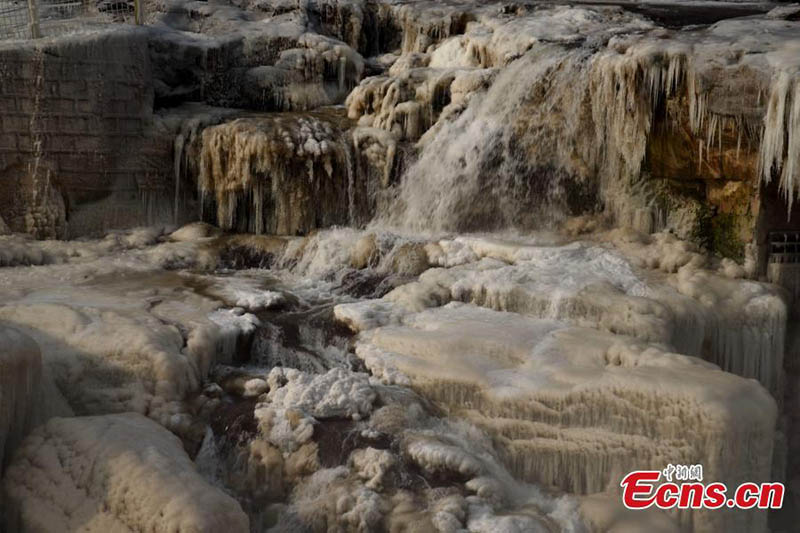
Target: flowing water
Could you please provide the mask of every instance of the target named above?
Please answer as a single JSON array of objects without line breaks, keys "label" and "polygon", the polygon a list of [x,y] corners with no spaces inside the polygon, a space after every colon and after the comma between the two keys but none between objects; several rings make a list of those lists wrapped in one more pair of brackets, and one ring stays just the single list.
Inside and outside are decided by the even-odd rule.
[{"label": "flowing water", "polygon": [[[296,9],[209,6],[206,20],[182,5],[169,14],[183,25],[202,24],[213,38],[239,24],[250,39],[260,31],[281,42],[271,64],[240,67],[275,110],[200,110],[175,131],[170,225],[192,210],[200,222],[109,232],[104,238],[38,242],[19,235],[0,236],[0,340],[12,348],[0,364],[17,384],[2,390],[4,447],[16,447],[32,426],[58,414],[23,445],[5,476],[12,518],[48,530],[141,523],[154,507],[147,489],[172,486],[160,477],[129,486],[129,479],[193,462],[185,493],[198,495],[164,519],[172,525],[228,522],[233,530],[266,531],[767,531],[767,511],[685,510],[629,512],[619,502],[619,479],[629,471],[702,463],[706,479],[728,484],[790,480],[795,476],[796,319],[786,290],[759,280],[749,247],[732,261],[691,242],[701,200],[664,195],[668,179],[652,179],[658,128],[699,141],[686,150],[704,173],[748,157],[757,188],[774,180],[788,207],[797,191],[798,84],[791,60],[779,61],[797,46],[770,42],[791,32],[789,19],[758,19],[764,34],[750,38],[736,20],[704,28],[669,29],[619,8],[379,4],[326,1]],[[731,54],[726,60],[752,75],[764,121],[755,127],[744,88],[736,106],[713,95],[723,83],[714,54],[733,44],[752,47],[752,54]],[[111,426],[160,442],[137,462],[116,439],[103,449],[88,445]],[[56,485],[84,487],[83,471],[93,472],[84,505],[77,510],[51,495]],[[291,49],[283,42],[300,20],[335,36],[312,34],[304,25]],[[51,190],[44,169],[33,167],[34,198]],[[366,42],[379,29],[387,41]],[[96,469],[93,456],[113,466]]]}]

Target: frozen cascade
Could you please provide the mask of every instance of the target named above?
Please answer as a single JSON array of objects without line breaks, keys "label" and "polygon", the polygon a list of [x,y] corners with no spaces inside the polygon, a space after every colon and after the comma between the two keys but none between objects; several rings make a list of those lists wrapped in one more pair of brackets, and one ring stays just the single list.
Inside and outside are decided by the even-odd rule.
[{"label": "frozen cascade", "polygon": [[318,226],[347,222],[352,210],[348,193],[352,176],[349,138],[332,122],[312,116],[279,115],[243,118],[205,129],[202,134],[198,186],[203,203],[213,198],[217,223],[224,229],[236,229],[249,233],[292,234],[308,231]]},{"label": "frozen cascade", "polygon": [[[735,146],[791,201],[800,184],[800,89],[790,20],[756,18],[672,31],[617,7],[347,0],[244,2],[232,6],[191,2],[175,4],[165,16],[200,50],[201,99],[215,92],[254,109],[281,110],[267,115],[238,111],[168,111],[159,119],[174,136],[172,164],[175,224],[197,188],[200,217],[222,228],[198,222],[174,232],[147,229],[74,243],[29,241],[19,236],[0,237],[0,265],[11,265],[0,278],[0,317],[36,339],[44,364],[77,413],[102,415],[50,420],[23,444],[5,482],[27,524],[45,524],[60,512],[75,524],[167,527],[178,523],[218,530],[220,515],[236,530],[261,530],[424,531],[584,531],[604,521],[580,514],[587,500],[612,509],[620,476],[631,470],[702,462],[707,479],[728,483],[775,480],[792,433],[780,414],[788,304],[780,290],[754,281],[757,270],[707,255],[666,231],[670,214],[643,191],[652,139],[664,129],[679,129],[697,150],[699,175]],[[766,531],[766,512],[659,512],[636,530]],[[13,359],[5,361],[19,388],[4,388],[5,460],[31,419],[20,399],[30,395],[35,368],[22,372]],[[52,454],[70,459],[46,471],[85,502],[77,514],[62,495],[48,499],[53,485],[40,466]],[[151,518],[183,492],[198,496],[159,526]],[[49,174],[45,167],[35,169],[34,201],[48,204]],[[181,98],[179,87],[164,86],[158,102]],[[151,481],[130,489],[124,471]],[[734,70],[743,87],[729,92],[726,77]],[[86,468],[95,476],[86,488],[74,474]],[[133,510],[124,493],[151,503]],[[195,466],[215,485],[183,472]],[[565,222],[563,234],[528,231],[555,228]],[[233,54],[214,42],[231,38]],[[344,101],[345,109],[317,107]],[[198,452],[193,463],[180,448]],[[280,235],[230,235],[225,231]]]},{"label": "frozen cascade", "polygon": [[[0,316],[37,332],[50,365],[60,370],[69,360],[106,361],[126,371],[112,387],[98,391],[103,366],[71,369],[83,393],[68,398],[85,410],[139,409],[182,435],[192,435],[192,413],[178,399],[197,388],[223,345],[229,354],[238,335],[256,327],[255,317],[243,309],[218,308],[221,304],[268,311],[285,297],[258,282],[264,271],[243,271],[233,275],[154,272],[151,262],[176,253],[222,253],[224,241],[260,243],[275,256],[274,271],[300,300],[329,302],[340,273],[372,269],[385,276],[405,272],[404,282],[382,299],[337,305],[335,314],[361,331],[355,351],[374,375],[370,377],[347,367],[346,347],[323,353],[330,341],[311,330],[297,330],[299,343],[323,356],[332,370],[309,365],[301,370],[242,369],[241,394],[258,400],[259,432],[234,451],[211,442],[225,430],[197,434],[202,471],[249,502],[288,501],[280,519],[314,525],[320,512],[344,529],[363,522],[363,531],[380,527],[379,509],[392,509],[389,524],[403,508],[432,510],[428,518],[491,530],[502,520],[530,524],[557,523],[549,531],[575,526],[578,496],[539,496],[529,482],[553,485],[578,494],[606,491],[621,472],[641,465],[659,467],[666,462],[704,462],[708,475],[734,483],[745,478],[769,480],[776,403],[763,388],[682,353],[703,352],[709,308],[768,310],[780,303],[763,285],[721,278],[690,264],[692,255],[668,239],[611,248],[607,242],[561,244],[556,236],[538,235],[531,240],[472,236],[432,239],[338,228],[299,238],[224,236],[209,226],[193,223],[153,246],[158,234],[145,232],[115,236],[115,242],[135,242],[142,250],[128,250],[126,267],[144,269],[138,275],[100,257],[86,266],[115,274],[110,281],[9,295]],[[415,503],[401,506],[391,488],[404,479],[404,460],[418,466],[428,477],[460,480],[469,496],[450,506],[440,493],[415,492]],[[689,529],[763,530],[764,516],[756,513],[745,518],[727,512],[719,515],[685,514],[676,518]],[[68,258],[110,252],[91,241],[63,254],[65,263],[47,266],[40,276],[83,279],[86,270]],[[449,417],[425,419],[401,384],[448,408]],[[330,466],[331,442],[339,442],[341,430],[359,445]],[[197,405],[219,406],[220,386],[203,386]],[[41,246],[53,255],[65,244],[28,242],[27,247]],[[652,257],[660,258],[664,273],[646,270]],[[9,274],[13,280],[27,279],[23,269]],[[123,342],[111,342],[110,327]],[[519,511],[531,502],[538,511]],[[398,442],[387,450],[385,438]]]},{"label": "frozen cascade", "polygon": [[[528,48],[511,56],[507,34],[515,27],[513,21],[488,31],[479,25],[437,46],[427,61],[436,68],[412,65],[399,69],[402,59],[386,75],[367,79],[348,97],[350,116],[368,125],[394,132],[399,138],[421,136],[419,158],[403,177],[395,206],[377,222],[389,226],[440,231],[487,229],[494,227],[537,227],[562,220],[563,214],[586,210],[593,198],[621,223],[652,231],[648,205],[636,205],[636,191],[631,188],[639,179],[649,136],[661,105],[669,98],[684,98],[690,131],[698,138],[699,161],[721,157],[723,131],[738,132],[737,155],[745,139],[759,146],[759,172],[765,183],[779,175],[781,189],[788,198],[797,172],[794,125],[798,120],[795,74],[797,70],[785,26],[779,21],[761,21],[764,34],[758,38],[758,53],[741,56],[739,68],[760,73],[761,81],[746,87],[739,98],[709,102],[719,82],[718,52],[727,47],[747,49],[745,21],[723,21],[703,33],[677,37],[668,33],[607,36],[607,46],[599,49],[570,47],[534,42]],[[478,82],[456,101],[455,81],[475,76],[488,66],[495,69],[509,56],[517,58],[500,71],[486,92]],[[452,93],[439,118],[431,117],[428,79]],[[431,128],[408,130],[407,112],[412,104],[423,111],[423,125],[435,122]],[[565,38],[554,36],[552,27],[534,26],[525,29],[551,41]],[[477,210],[469,200],[479,195],[485,199]],[[564,14],[557,10],[552,16],[554,26]],[[771,94],[765,107],[762,94]],[[549,212],[542,206],[556,204]],[[763,128],[756,125],[763,115]],[[494,59],[475,61],[475,57]]]},{"label": "frozen cascade", "polygon": [[[336,306],[336,316],[362,334],[356,351],[375,375],[389,383],[407,384],[493,435],[506,465],[519,478],[554,484],[579,493],[601,491],[635,464],[689,461],[698,456],[720,479],[737,475],[755,452],[772,454],[772,420],[747,437],[751,424],[761,424],[764,411],[775,411],[774,400],[756,384],[718,371],[714,365],[672,351],[703,357],[745,377],[757,377],[772,393],[779,397],[787,306],[779,291],[758,283],[729,280],[687,263],[676,273],[659,282],[640,277],[627,258],[584,242],[561,246],[527,246],[500,239],[461,237],[429,244],[425,249],[448,268],[429,269],[415,282],[397,288],[382,299]],[[680,517],[697,530],[724,528],[740,519],[731,516],[719,518],[712,514]],[[594,361],[613,374],[622,373],[607,384],[584,366]],[[648,247],[665,246],[652,256],[667,258],[669,238],[637,251],[643,258]],[[743,449],[720,447],[732,430]],[[696,418],[698,431],[697,436],[688,435],[685,422]],[[771,463],[765,460],[758,475],[769,477]],[[716,401],[706,397],[711,380]],[[743,529],[762,527],[762,517]],[[737,430],[734,421],[753,416]],[[664,386],[667,375],[676,383]],[[744,410],[758,404],[748,416]]]},{"label": "frozen cascade", "polygon": [[[420,276],[419,281],[396,289],[385,298],[409,309],[423,309],[433,302],[464,301],[501,311],[518,313],[539,318],[566,320],[579,325],[588,324],[613,333],[627,335],[649,342],[666,343],[682,353],[704,358],[737,375],[756,378],[778,398],[781,393],[781,380],[788,305],[779,290],[759,283],[729,279],[709,273],[690,264],[685,264],[665,283],[648,283],[639,277],[625,258],[600,248],[579,243],[556,247],[515,245],[494,239],[459,237],[452,241],[443,240],[427,247],[427,251],[448,249],[441,261],[450,269],[431,269]],[[668,255],[670,239],[639,248],[639,254],[651,253],[663,259]],[[471,257],[476,263],[458,266],[457,256]],[[355,236],[348,241],[338,241],[340,246],[354,246]],[[346,263],[347,251],[342,251],[338,263]],[[338,262],[329,256],[326,265]]]},{"label": "frozen cascade", "polygon": [[[571,50],[551,45],[538,45],[502,70],[484,96],[471,98],[465,110],[455,119],[437,126],[434,136],[423,137],[421,156],[403,177],[396,206],[379,223],[419,230],[448,231],[519,227],[542,227],[563,220],[564,215],[590,207],[584,204],[598,191],[612,207],[618,190],[638,178],[651,123],[652,107],[664,91],[673,92],[679,76],[678,62],[671,63],[666,73],[654,68],[642,76],[645,59],[609,52],[592,53],[584,49]],[[478,212],[471,200],[478,196],[484,199]]]},{"label": "frozen cascade", "polygon": [[[571,130],[571,134],[557,135],[537,129],[535,123],[554,110],[571,106],[583,107],[581,99],[574,99],[571,92],[548,91],[561,80],[575,84],[574,71],[567,66],[588,60],[583,51],[567,52],[555,47],[542,46],[511,65],[501,73],[483,98],[475,98],[458,118],[444,125],[423,149],[419,158],[403,177],[397,202],[388,213],[379,215],[379,222],[415,230],[444,231],[507,227],[515,224],[536,225],[527,209],[537,198],[543,200],[537,217],[544,223],[548,217],[563,212],[564,195],[559,189],[558,168],[540,178],[534,174],[551,166],[556,152],[571,152],[575,137],[592,136],[576,122],[564,121],[563,128]],[[536,161],[537,169],[527,168],[525,161]],[[478,207],[471,201],[479,195],[484,199]],[[579,117],[583,114],[576,109],[569,116]],[[572,154],[565,153],[562,160],[568,160]],[[525,117],[523,125],[515,117]]]},{"label": "frozen cascade", "polygon": [[775,75],[767,105],[759,162],[762,178],[765,183],[769,183],[775,178],[779,178],[779,186],[787,201],[790,211],[796,196],[800,196],[800,78],[786,71],[781,71]]}]

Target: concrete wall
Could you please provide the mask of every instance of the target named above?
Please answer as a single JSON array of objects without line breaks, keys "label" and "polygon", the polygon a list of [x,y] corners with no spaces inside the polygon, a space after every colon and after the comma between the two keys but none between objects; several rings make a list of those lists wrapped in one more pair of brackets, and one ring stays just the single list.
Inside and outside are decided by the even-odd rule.
[{"label": "concrete wall", "polygon": [[40,238],[73,236],[98,231],[106,227],[120,227],[151,222],[161,214],[153,198],[165,199],[172,179],[170,174],[172,146],[169,137],[155,127],[153,120],[153,86],[146,29],[117,25],[103,30],[53,39],[0,43],[0,215],[12,230],[28,232]]}]

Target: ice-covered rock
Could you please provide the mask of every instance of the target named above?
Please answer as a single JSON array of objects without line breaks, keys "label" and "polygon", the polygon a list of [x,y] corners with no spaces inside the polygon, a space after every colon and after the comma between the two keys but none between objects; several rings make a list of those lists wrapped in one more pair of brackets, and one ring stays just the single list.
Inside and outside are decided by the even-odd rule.
[{"label": "ice-covered rock", "polygon": [[[284,295],[280,292],[262,288],[263,281],[254,276],[227,276],[214,278],[212,283],[205,289],[206,293],[221,299],[231,306],[243,308],[249,311],[254,312],[277,307],[285,303]],[[212,281],[205,277],[204,282]]]},{"label": "ice-covered rock", "polygon": [[100,253],[102,240],[70,244],[76,250],[88,252],[88,256],[78,254],[66,257],[65,262],[42,267],[34,273],[21,269],[5,269],[0,280],[3,304],[0,308],[1,319],[31,336],[40,346],[48,387],[55,386],[73,410],[81,415],[126,411],[145,413],[177,432],[188,425],[179,415],[187,409],[180,404],[188,394],[198,389],[213,364],[231,359],[238,339],[248,328],[253,329],[254,315],[240,316],[218,310],[221,303],[186,289],[193,283],[190,278],[155,270],[149,259],[154,247],[133,251],[125,260],[105,258],[117,249]]},{"label": "ice-covered rock", "polygon": [[[201,140],[199,174],[196,178],[202,206],[209,202],[217,224],[224,229],[235,229],[246,232],[292,235],[306,232],[320,225],[328,226],[349,221],[351,200],[347,193],[354,186],[350,164],[350,144],[340,125],[322,116],[275,115],[243,118],[203,130]],[[201,218],[206,215],[201,208]]]},{"label": "ice-covered rock", "polygon": [[39,348],[31,338],[14,329],[0,325],[0,471],[4,468],[10,459],[11,455],[27,433],[34,425],[34,405],[39,401],[42,366],[41,356]]},{"label": "ice-covered rock", "polygon": [[348,418],[359,419],[371,413],[376,395],[369,384],[368,375],[352,373],[340,368],[335,368],[322,375],[312,375],[294,369],[274,368],[269,375],[268,381],[270,385],[269,400],[272,405],[278,407],[298,409],[316,418]]},{"label": "ice-covered rock", "polygon": [[203,239],[214,238],[219,236],[223,233],[220,229],[202,222],[197,222],[188,224],[171,233],[168,237],[172,240],[180,242],[193,241],[197,241]]},{"label": "ice-covered rock", "polygon": [[185,531],[208,532],[224,530],[243,533],[249,531],[249,520],[235,500],[203,480],[186,454],[179,439],[154,422],[140,415],[128,413],[116,415],[52,419],[29,436],[17,452],[5,475],[4,484],[7,526],[12,531]]},{"label": "ice-covered rock", "polygon": [[[565,320],[576,325],[595,327],[609,332],[628,335],[645,341],[668,344],[681,353],[701,357],[741,376],[756,378],[776,396],[780,395],[781,377],[788,303],[780,290],[765,284],[721,276],[701,268],[703,258],[686,243],[664,235],[657,235],[645,242],[614,238],[629,259],[615,251],[586,243],[575,243],[558,246],[527,245],[509,240],[458,237],[453,241],[440,241],[438,263],[458,266],[428,270],[415,282],[398,287],[380,300],[338,305],[334,311],[338,318],[357,331],[399,322],[407,312],[416,312],[452,301],[468,302],[501,311],[510,311],[540,318]],[[636,265],[676,272],[662,281],[651,281],[635,271]]]},{"label": "ice-covered rock", "polygon": [[380,450],[371,447],[354,451],[350,459],[359,476],[366,481],[366,487],[372,490],[379,491],[383,488],[384,478],[389,470],[395,466],[396,460],[390,451]]},{"label": "ice-covered rock", "polygon": [[[771,457],[776,408],[768,393],[756,383],[723,372],[705,362],[636,342],[626,337],[460,304],[453,304],[406,316],[402,326],[386,326],[366,332],[356,349],[377,376],[401,372],[416,391],[449,407],[451,415],[461,416],[493,435],[505,463],[516,476],[581,493],[602,491],[617,485],[619,476],[632,469],[650,467],[658,469],[662,463],[703,463],[708,477],[736,484],[743,474],[768,480],[771,473],[771,461],[751,462],[752,456]],[[428,446],[419,441],[408,448],[413,457],[419,446],[419,461],[471,477],[482,474],[481,464],[451,445]],[[745,515],[706,513],[687,519],[697,528],[740,524]],[[752,528],[762,527],[765,516],[746,515]]]}]

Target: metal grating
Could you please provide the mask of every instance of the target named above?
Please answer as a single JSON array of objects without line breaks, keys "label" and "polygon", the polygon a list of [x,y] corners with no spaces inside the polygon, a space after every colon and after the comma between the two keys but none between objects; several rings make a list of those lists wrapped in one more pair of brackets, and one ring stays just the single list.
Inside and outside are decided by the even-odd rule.
[{"label": "metal grating", "polygon": [[7,39],[26,39],[31,37],[31,31],[29,23],[29,6],[27,0],[0,0],[0,40]]},{"label": "metal grating", "polygon": [[774,231],[769,233],[769,263],[800,263],[800,231],[792,230],[794,231]]},{"label": "metal grating", "polygon": [[0,40],[13,39],[27,39],[64,34],[80,30],[88,24],[107,23],[120,23],[139,24],[142,18],[141,5],[140,0],[0,0]]}]

